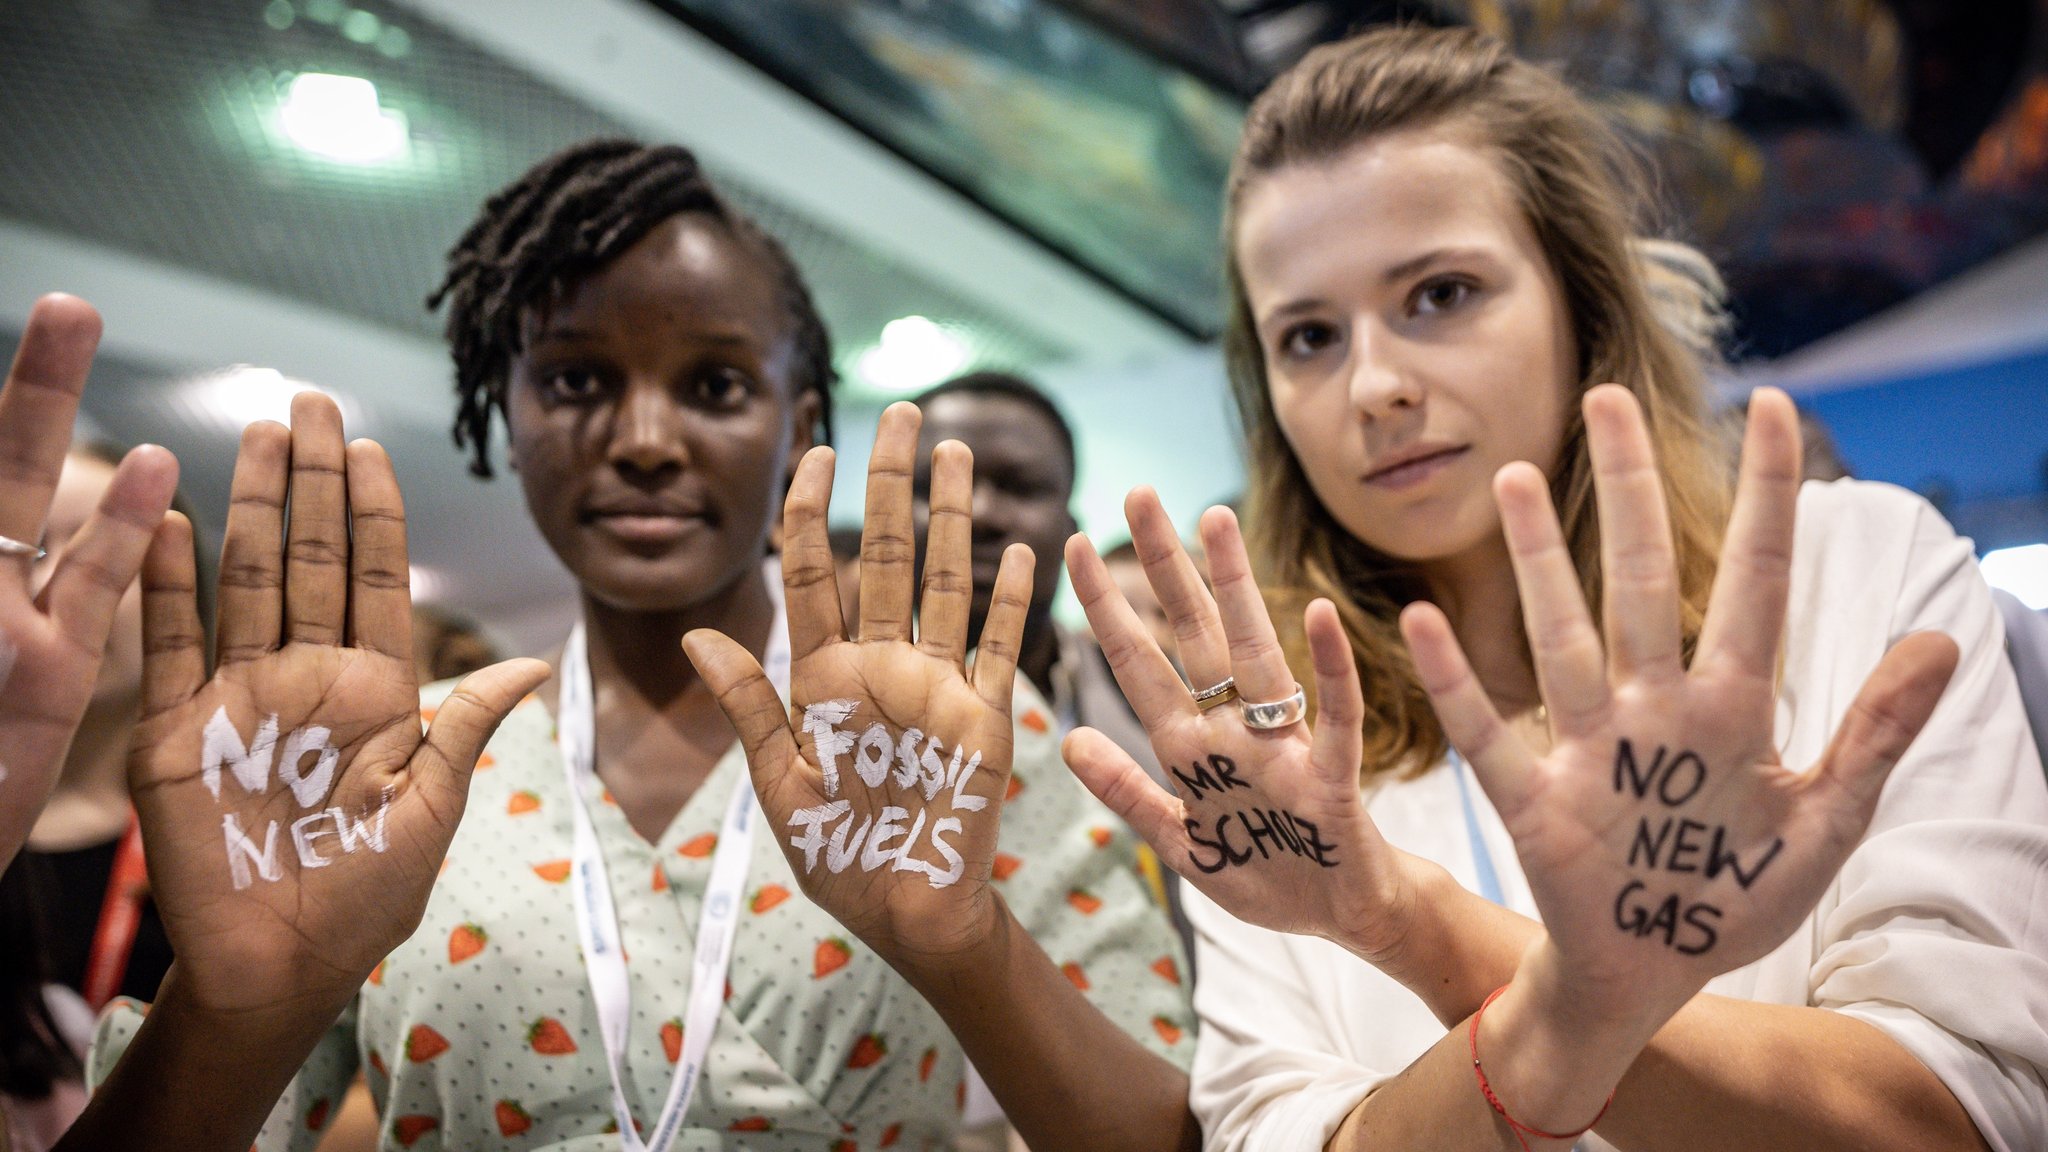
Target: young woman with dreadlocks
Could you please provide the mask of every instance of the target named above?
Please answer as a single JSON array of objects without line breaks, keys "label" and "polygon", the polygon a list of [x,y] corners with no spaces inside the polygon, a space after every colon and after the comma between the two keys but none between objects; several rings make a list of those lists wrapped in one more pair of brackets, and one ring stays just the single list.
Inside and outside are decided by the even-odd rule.
[{"label": "young woman with dreadlocks", "polygon": [[[387,955],[285,1092],[258,1142],[263,1149],[312,1148],[357,1066],[367,1066],[384,1148],[517,1146],[562,1149],[745,1147],[829,1151],[948,1146],[960,1129],[969,1070],[945,1024],[888,962],[805,897],[780,847],[787,820],[760,818],[736,736],[679,643],[688,630],[714,629],[736,639],[784,685],[792,662],[768,531],[798,460],[827,430],[833,378],[825,329],[784,249],[716,192],[685,149],[606,140],[576,146],[544,162],[490,201],[450,255],[448,277],[429,302],[445,306],[460,399],[456,433],[479,477],[492,474],[492,421],[503,419],[509,456],[538,529],[579,583],[580,623],[555,661],[555,674],[503,722],[478,765],[463,818],[417,932]],[[1193,1049],[1173,930],[1142,889],[1130,837],[1059,764],[1055,735],[1020,694],[1013,743],[1008,688],[985,711],[1020,770],[1002,821],[1006,894],[1030,932],[1132,1040],[1184,1066]],[[878,830],[866,854],[939,859],[944,850],[903,822],[886,844]],[[104,1066],[135,1018],[104,1027],[96,1062]],[[440,684],[420,695],[429,723],[449,692]]]}]

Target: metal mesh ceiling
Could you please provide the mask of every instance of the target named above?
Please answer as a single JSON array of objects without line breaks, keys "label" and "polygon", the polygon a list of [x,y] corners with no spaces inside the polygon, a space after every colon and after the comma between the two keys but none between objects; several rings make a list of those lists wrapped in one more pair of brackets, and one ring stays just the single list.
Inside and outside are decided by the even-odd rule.
[{"label": "metal mesh ceiling", "polygon": [[[438,331],[420,300],[438,278],[441,257],[485,198],[540,157],[595,134],[631,134],[625,126],[401,9],[377,0],[9,0],[0,11],[0,215],[272,291],[392,327],[427,334]],[[887,320],[915,312],[957,327],[969,336],[980,363],[1025,367],[1047,361],[1056,351],[1025,331],[715,172],[726,191],[784,241],[810,280],[841,355],[872,343]],[[334,72],[372,79],[382,104],[407,115],[413,146],[408,162],[375,169],[352,168],[306,154],[280,135],[275,112],[283,86],[299,72]]]}]

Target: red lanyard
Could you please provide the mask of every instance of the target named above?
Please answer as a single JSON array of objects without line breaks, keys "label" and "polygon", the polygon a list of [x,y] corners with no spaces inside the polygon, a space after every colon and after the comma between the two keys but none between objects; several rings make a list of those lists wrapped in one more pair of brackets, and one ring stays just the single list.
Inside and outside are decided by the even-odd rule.
[{"label": "red lanyard", "polygon": [[90,1007],[97,1013],[118,991],[128,967],[148,890],[146,869],[139,823],[131,812],[130,823],[116,851],[88,959],[83,992]]}]

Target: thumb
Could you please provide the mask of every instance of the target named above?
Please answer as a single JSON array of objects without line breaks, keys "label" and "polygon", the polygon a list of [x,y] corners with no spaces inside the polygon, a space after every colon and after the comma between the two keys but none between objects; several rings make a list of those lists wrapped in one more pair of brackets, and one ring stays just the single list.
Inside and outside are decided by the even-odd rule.
[{"label": "thumb", "polygon": [[803,763],[782,701],[755,658],[741,645],[716,630],[700,629],[687,633],[682,642],[686,652],[740,738],[757,793],[771,812],[786,807],[777,801],[791,772]]},{"label": "thumb", "polygon": [[1126,752],[1103,734],[1089,727],[1078,727],[1062,743],[1062,753],[1071,771],[1098,799],[1150,845],[1162,862],[1185,874],[1187,851],[1186,811],[1177,797],[1156,783]]},{"label": "thumb", "polygon": [[1857,836],[1869,820],[1888,774],[1913,742],[1939,702],[1959,661],[1959,650],[1952,638],[1938,632],[1918,632],[1905,637],[1889,650],[1863,684],[1812,778],[1826,781],[1844,791],[1857,817]]},{"label": "thumb", "polygon": [[422,781],[449,794],[458,811],[466,799],[469,777],[488,740],[512,709],[551,675],[551,668],[542,660],[521,657],[492,665],[465,676],[440,706],[413,761],[414,768],[428,767]]}]

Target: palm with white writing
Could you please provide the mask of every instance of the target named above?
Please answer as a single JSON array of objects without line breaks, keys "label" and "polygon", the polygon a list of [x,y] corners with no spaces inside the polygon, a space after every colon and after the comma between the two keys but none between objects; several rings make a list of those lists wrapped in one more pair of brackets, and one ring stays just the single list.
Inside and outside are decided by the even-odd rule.
[{"label": "palm with white writing", "polygon": [[724,635],[703,629],[684,638],[687,650],[740,736],[763,810],[806,894],[893,964],[942,959],[975,943],[1000,914],[989,881],[1012,754],[1011,692],[1031,581],[1030,549],[1015,544],[1004,555],[971,672],[965,662],[971,596],[972,457],[965,445],[948,440],[933,451],[927,558],[921,605],[914,605],[912,475],[921,418],[916,406],[899,402],[883,412],[870,462],[861,556],[859,636],[846,636],[826,526],[834,459],[830,448],[813,448],[797,469],[785,504],[783,570],[793,663],[787,712],[751,655]]},{"label": "palm with white writing", "polygon": [[404,511],[389,458],[370,440],[344,444],[339,411],[327,397],[304,392],[292,402],[292,429],[264,421],[245,430],[236,469],[220,581],[217,669],[208,678],[196,608],[190,524],[174,513],[157,533],[144,564],[145,700],[129,768],[156,897],[178,959],[181,989],[217,1010],[255,1009],[352,993],[378,961],[415,929],[463,810],[472,766],[498,723],[549,671],[539,660],[511,660],[463,680],[422,737],[410,634],[410,598]]},{"label": "palm with white writing", "polygon": [[[1388,846],[1366,813],[1358,787],[1364,707],[1352,652],[1333,605],[1318,599],[1304,614],[1319,702],[1317,721],[1258,731],[1244,724],[1241,701],[1282,701],[1298,690],[1251,570],[1235,517],[1228,509],[1210,509],[1200,524],[1215,591],[1204,584],[1153,491],[1140,487],[1126,498],[1126,518],[1149,582],[1169,617],[1189,680],[1185,683],[1120,592],[1091,543],[1078,533],[1067,544],[1067,567],[1090,625],[1176,790],[1162,791],[1125,752],[1093,728],[1076,729],[1063,746],[1066,761],[1082,782],[1150,844],[1165,864],[1237,917],[1274,930],[1326,936],[1373,958],[1387,960],[1409,918],[1399,913],[1415,899],[1417,860]],[[1202,711],[1190,691],[1220,684],[1233,679],[1239,696]]]},{"label": "palm with white writing", "polygon": [[1596,1011],[1673,1011],[1715,975],[1754,961],[1783,941],[1806,916],[1866,829],[1886,777],[1934,709],[1958,659],[1954,641],[1934,632],[1906,636],[1888,652],[1866,681],[1819,763],[1796,770],[1779,763],[1773,732],[1779,645],[1786,614],[1800,469],[1797,416],[1784,394],[1760,389],[1752,398],[1738,491],[1696,652],[1688,667],[1682,647],[1678,580],[1661,479],[1640,409],[1626,389],[1606,385],[1589,391],[1583,404],[1600,512],[1604,629],[1595,629],[1540,471],[1527,463],[1504,467],[1494,484],[1555,745],[1539,757],[1495,713],[1439,609],[1412,605],[1401,621],[1419,671],[1452,743],[1466,755],[1513,837],[1548,934],[1523,968]]},{"label": "palm with white writing", "polygon": [[[39,594],[31,585],[31,556],[0,556],[0,871],[12,859],[47,801],[94,689],[118,602],[136,577],[152,534],[169,506],[177,479],[177,461],[161,447],[143,446],[125,455],[93,515],[75,535]],[[72,438],[72,426],[101,331],[100,317],[83,299],[53,294],[38,301],[31,312],[0,398],[0,534],[29,545],[40,541]]]}]

